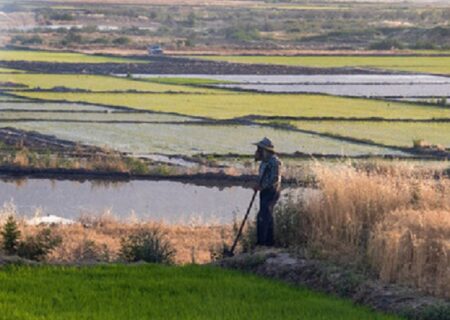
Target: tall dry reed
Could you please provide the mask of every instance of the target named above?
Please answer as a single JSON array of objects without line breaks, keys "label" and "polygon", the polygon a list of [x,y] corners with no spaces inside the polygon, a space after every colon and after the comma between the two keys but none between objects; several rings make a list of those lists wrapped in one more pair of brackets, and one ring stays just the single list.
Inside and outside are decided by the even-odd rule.
[{"label": "tall dry reed", "polygon": [[288,206],[296,205],[299,218],[295,220],[301,232],[297,232],[298,243],[306,244],[311,251],[318,255],[344,263],[351,263],[376,271],[381,279],[388,282],[396,282],[415,286],[429,293],[439,296],[450,297],[450,181],[431,170],[420,170],[409,164],[371,165],[358,166],[343,163],[335,165],[315,164],[312,168],[319,190],[310,194],[299,202]]}]

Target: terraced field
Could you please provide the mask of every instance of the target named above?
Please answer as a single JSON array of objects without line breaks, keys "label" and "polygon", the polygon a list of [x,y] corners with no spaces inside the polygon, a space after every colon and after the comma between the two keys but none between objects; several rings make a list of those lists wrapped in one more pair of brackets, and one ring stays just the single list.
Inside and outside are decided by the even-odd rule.
[{"label": "terraced field", "polygon": [[369,118],[374,117],[396,119],[417,119],[450,118],[450,109],[431,106],[363,99],[342,98],[338,97],[318,95],[270,94],[253,94],[243,93],[231,94],[227,93],[213,94],[160,94],[126,93],[117,94],[103,93],[66,93],[44,92],[15,92],[20,96],[38,99],[89,103],[128,107],[138,110],[144,110],[218,119],[230,119],[252,115],[267,116],[302,117],[333,117],[356,118]]},{"label": "terraced field", "polygon": [[[294,153],[351,156],[386,155],[408,157],[412,154],[409,148],[414,140],[422,139],[434,144],[449,146],[450,126],[450,109],[437,105],[313,94],[275,94],[242,92],[232,89],[219,89],[208,87],[222,83],[229,84],[249,76],[218,75],[154,76],[136,79],[124,77],[82,74],[10,73],[4,69],[0,74],[0,82],[19,85],[3,89],[15,96],[0,96],[0,122],[7,126],[54,135],[58,138],[111,148],[135,154],[193,155],[200,154],[252,154],[252,143],[267,135],[273,140],[279,152],[290,154]],[[325,62],[324,66],[351,66],[371,62],[381,67],[397,64],[397,59],[374,57],[263,57],[270,63],[296,64],[306,62],[309,66]],[[310,81],[343,81],[342,85],[349,83],[356,85],[359,78],[373,85],[381,81],[378,75],[343,76],[335,75],[329,80],[326,75],[306,76],[253,76],[249,81],[277,81],[289,86],[292,80],[305,82],[308,86]],[[16,53],[21,59],[36,61],[80,61],[97,62],[105,57],[40,52]],[[447,85],[446,78],[394,76],[388,79],[394,83],[407,84],[409,80],[419,85],[424,81],[429,85]],[[245,57],[255,64],[262,57]],[[446,61],[446,57],[432,57],[440,59],[441,66]],[[407,59],[399,65],[407,66]],[[437,63],[435,58],[429,63]]]},{"label": "terraced field", "polygon": [[400,71],[429,73],[442,74],[450,74],[450,56],[445,56],[441,57],[437,56],[194,56],[193,58],[242,63],[275,64],[282,65],[316,67],[328,68],[339,67],[358,67],[373,68]]},{"label": "terraced field", "polygon": [[265,136],[270,136],[276,145],[279,152],[292,153],[299,151],[306,153],[348,155],[346,156],[369,155],[408,155],[395,150],[343,142],[337,139],[330,139],[314,135],[254,126],[243,126],[231,125],[225,126],[193,125],[172,124],[100,123],[78,123],[46,121],[22,121],[14,124],[15,128],[39,132],[45,134],[55,135],[59,138],[112,148],[118,150],[138,154],[144,154],[157,153],[171,155],[191,155],[203,153],[208,154],[214,153],[219,154],[235,153],[240,154],[251,154],[254,150],[253,143]]},{"label": "terraced field", "polygon": [[216,93],[223,92],[223,90],[217,89],[197,88],[189,86],[165,84],[146,81],[141,81],[109,76],[87,75],[81,75],[77,74],[73,75],[63,74],[30,74],[26,73],[20,74],[12,74],[0,73],[0,82],[9,82],[24,85],[31,89],[50,89],[60,87],[93,91],[136,91],[159,92],[172,92],[195,93]]},{"label": "terraced field", "polygon": [[291,121],[290,124],[300,129],[309,130],[321,133],[328,133],[341,136],[372,141],[376,143],[391,146],[412,147],[414,140],[423,140],[433,144],[440,144],[444,146],[450,146],[450,123],[416,123],[402,122],[398,123],[384,122],[356,122],[334,121]]}]

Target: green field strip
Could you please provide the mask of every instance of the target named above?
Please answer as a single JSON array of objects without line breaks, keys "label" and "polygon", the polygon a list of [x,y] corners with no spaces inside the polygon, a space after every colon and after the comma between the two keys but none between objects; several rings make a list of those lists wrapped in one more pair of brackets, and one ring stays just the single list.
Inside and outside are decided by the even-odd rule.
[{"label": "green field strip", "polygon": [[15,94],[25,97],[46,100],[79,102],[126,107],[141,110],[145,110],[216,119],[230,119],[252,115],[267,116],[318,117],[335,117],[366,118],[373,117],[395,119],[417,119],[450,118],[450,108],[443,108],[416,104],[400,103],[377,100],[337,97],[321,95],[277,94],[252,94],[248,93],[232,94],[214,94],[210,95],[194,94],[185,95],[181,94],[142,94],[125,93],[112,95],[103,93],[64,93],[42,92],[15,92]]},{"label": "green field strip", "polygon": [[78,267],[66,266],[40,266],[36,267],[16,266],[0,268],[0,313],[6,319],[65,319],[69,320],[80,319],[167,319],[259,319],[352,320],[368,319],[379,320],[394,320],[399,318],[378,313],[361,306],[357,306],[347,300],[247,274],[205,266],[164,266],[151,264]]},{"label": "green field strip", "polygon": [[148,78],[135,78],[137,79],[154,83],[170,84],[177,85],[191,85],[196,86],[222,84],[226,84],[224,83],[231,84],[236,82],[231,81],[221,80],[202,78],[168,77],[150,77]]},{"label": "green field strip", "polygon": [[21,70],[14,69],[8,68],[4,68],[0,67],[0,73],[25,73],[25,71]]},{"label": "green field strip", "polygon": [[386,122],[371,122],[319,121],[289,121],[288,123],[293,126],[303,130],[309,130],[324,134],[329,134],[358,139],[372,141],[375,143],[387,146],[408,147],[413,147],[413,140],[423,140],[433,144],[441,145],[450,149],[450,123],[440,123]]},{"label": "green field strip", "polygon": [[202,93],[223,93],[223,90],[218,89],[198,88],[189,86],[154,83],[146,81],[141,81],[109,76],[90,75],[70,74],[36,74],[0,74],[0,82],[10,82],[25,85],[30,89],[43,89],[48,90],[59,87],[92,91],[131,91],[164,92]]},{"label": "green field strip", "polygon": [[450,74],[450,56],[192,56],[192,58],[241,63],[274,64],[279,65],[298,66],[327,68],[342,67],[360,67],[375,68],[399,71],[418,72],[442,74]]},{"label": "green field strip", "polygon": [[41,62],[64,63],[147,63],[149,62],[137,59],[132,59],[117,57],[97,56],[78,53],[47,51],[41,51],[9,50],[0,50],[0,61],[26,61]]}]

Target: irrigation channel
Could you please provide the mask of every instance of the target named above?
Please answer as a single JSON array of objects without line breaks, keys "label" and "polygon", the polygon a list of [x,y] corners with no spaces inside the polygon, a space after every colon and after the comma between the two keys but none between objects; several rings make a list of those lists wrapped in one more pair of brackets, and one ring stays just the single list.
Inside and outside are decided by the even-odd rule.
[{"label": "irrigation channel", "polygon": [[[234,218],[240,219],[244,214],[253,193],[252,189],[235,186],[222,188],[216,187],[208,187],[172,181],[133,181],[121,182],[87,181],[82,182],[78,181],[39,179],[27,179],[23,180],[0,180],[0,205],[3,205],[3,211],[7,210],[8,206],[14,205],[19,214],[29,218],[33,217],[37,211],[43,216],[52,215],[69,219],[76,219],[83,215],[99,215],[108,211],[120,220],[125,221],[132,218],[137,218],[143,221],[156,221],[171,224],[221,224],[233,222]],[[284,197],[295,191],[291,189],[286,189],[282,191]],[[257,213],[258,203],[253,207],[253,214]]]}]

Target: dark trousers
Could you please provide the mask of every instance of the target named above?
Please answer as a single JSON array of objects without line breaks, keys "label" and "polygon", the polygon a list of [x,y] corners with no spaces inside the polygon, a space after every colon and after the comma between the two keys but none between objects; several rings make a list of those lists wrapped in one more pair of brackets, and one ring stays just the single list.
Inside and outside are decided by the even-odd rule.
[{"label": "dark trousers", "polygon": [[259,212],[257,216],[257,245],[266,246],[273,246],[274,242],[273,233],[274,226],[273,219],[273,211],[274,207],[280,196],[279,191],[274,189],[268,189],[260,191],[260,208]]}]

